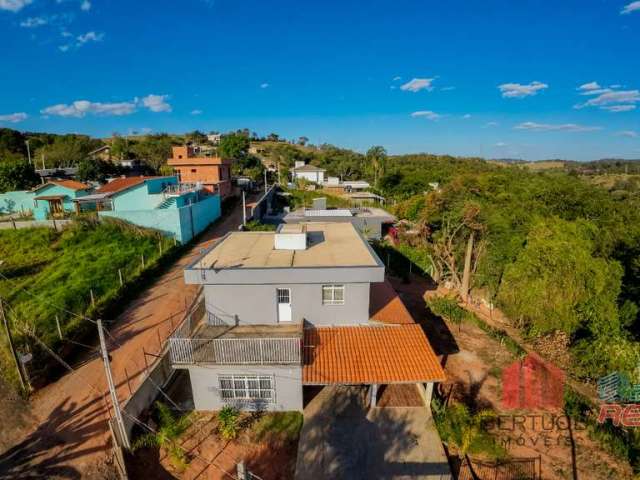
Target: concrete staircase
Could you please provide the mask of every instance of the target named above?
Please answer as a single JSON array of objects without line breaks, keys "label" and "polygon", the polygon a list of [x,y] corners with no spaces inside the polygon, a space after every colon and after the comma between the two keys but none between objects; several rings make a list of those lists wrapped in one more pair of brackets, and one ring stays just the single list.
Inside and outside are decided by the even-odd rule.
[{"label": "concrete staircase", "polygon": [[166,209],[171,207],[176,204],[176,197],[168,197],[160,203],[157,207],[159,209]]}]

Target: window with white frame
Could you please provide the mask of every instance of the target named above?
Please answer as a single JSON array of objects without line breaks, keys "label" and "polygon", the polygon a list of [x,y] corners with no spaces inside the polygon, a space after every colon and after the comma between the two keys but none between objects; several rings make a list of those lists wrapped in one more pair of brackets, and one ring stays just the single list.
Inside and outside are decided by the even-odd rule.
[{"label": "window with white frame", "polygon": [[262,375],[219,375],[219,383],[222,400],[259,400],[272,403],[275,399],[275,391],[274,380],[272,376]]},{"label": "window with white frame", "polygon": [[325,305],[343,305],[345,296],[345,285],[322,285],[322,303]]}]

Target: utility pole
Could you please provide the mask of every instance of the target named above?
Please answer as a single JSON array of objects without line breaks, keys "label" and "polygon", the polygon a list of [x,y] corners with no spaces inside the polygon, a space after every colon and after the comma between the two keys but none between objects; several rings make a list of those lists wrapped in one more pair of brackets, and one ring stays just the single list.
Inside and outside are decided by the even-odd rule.
[{"label": "utility pole", "polygon": [[32,164],[31,156],[30,151],[29,139],[25,141],[27,149],[28,157],[29,164]]},{"label": "utility pole", "polygon": [[268,187],[267,178],[267,170],[265,167],[264,174],[264,185],[265,195],[267,192]]},{"label": "utility pole", "polygon": [[97,322],[100,344],[105,369],[105,373],[115,414],[115,418],[120,435],[119,434],[120,439],[124,444],[123,446],[129,450],[131,446],[126,431],[115,386],[112,375],[109,358],[103,331],[102,321],[98,318]]},{"label": "utility pole", "polygon": [[10,349],[15,362],[16,368],[20,380],[21,386],[24,392],[28,392],[27,385],[21,368],[20,361],[15,350],[12,337],[7,318],[6,317],[3,304],[3,301],[0,297],[0,315],[3,321]]},{"label": "utility pole", "polygon": [[243,216],[243,226],[246,226],[246,207],[245,196],[245,192],[246,191],[242,190],[242,198]]}]

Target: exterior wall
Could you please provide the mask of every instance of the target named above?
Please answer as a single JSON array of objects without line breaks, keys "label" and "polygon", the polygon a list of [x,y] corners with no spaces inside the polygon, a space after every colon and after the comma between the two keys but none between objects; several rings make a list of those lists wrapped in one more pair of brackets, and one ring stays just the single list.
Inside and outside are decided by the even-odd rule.
[{"label": "exterior wall", "polygon": [[207,310],[222,318],[225,322],[233,323],[236,314],[241,324],[278,324],[276,288],[291,288],[292,323],[299,323],[305,320],[315,325],[333,325],[367,323],[369,319],[369,283],[345,283],[345,305],[322,305],[322,285],[344,284],[336,281],[316,284],[289,284],[285,283],[260,285],[204,285],[204,291]]},{"label": "exterior wall", "polygon": [[279,365],[263,366],[246,365],[230,366],[213,366],[192,366],[188,367],[192,388],[195,410],[219,410],[227,404],[222,400],[219,390],[219,375],[235,374],[240,375],[269,375],[274,377],[275,383],[275,402],[264,405],[264,409],[271,411],[303,411],[302,384],[302,366],[283,366]]},{"label": "exterior wall", "polygon": [[[230,166],[228,163],[204,165],[195,163],[191,165],[172,165],[175,171],[179,174],[181,183],[200,183],[206,187],[211,193],[218,193],[223,197],[228,196],[231,192],[231,183]],[[204,159],[200,158],[197,160],[201,161]]]},{"label": "exterior wall", "polygon": [[165,235],[176,238],[181,243],[189,242],[193,237],[201,232],[220,216],[220,200],[218,195],[207,197],[199,202],[180,208],[171,208],[161,209],[153,208],[142,210],[124,210],[102,211],[98,212],[99,216],[117,218],[140,226],[159,230]]},{"label": "exterior wall", "polygon": [[175,237],[179,241],[183,243],[189,240],[184,240],[181,235],[180,224],[180,210],[176,208],[171,209],[157,209],[135,210],[126,210],[98,211],[99,217],[106,217],[117,218],[139,226],[159,230],[166,236]]},{"label": "exterior wall", "polygon": [[180,231],[179,236],[179,240],[184,243],[189,241],[195,236],[203,231],[213,222],[221,216],[221,203],[219,195],[212,195],[198,202],[186,207],[178,209],[180,218],[179,219]]},{"label": "exterior wall", "polygon": [[[76,191],[68,188],[53,184],[50,184],[34,192],[36,197],[43,196],[61,195],[65,197],[62,202],[64,210],[71,212],[75,211],[75,205],[72,200],[89,194],[85,191],[81,190]],[[48,210],[48,202],[44,200],[36,200],[36,207],[46,207]]]},{"label": "exterior wall", "polygon": [[11,213],[24,212],[26,213],[34,209],[34,192],[30,191],[14,191],[0,194],[0,214],[7,214]]},{"label": "exterior wall", "polygon": [[177,184],[177,177],[164,177],[157,179],[152,179],[148,180],[143,183],[123,191],[112,196],[112,203],[114,211],[132,211],[154,209],[164,200],[162,192],[167,185],[173,184]]},{"label": "exterior wall", "polygon": [[312,172],[295,172],[296,179],[297,178],[303,178],[308,180],[309,181],[317,183],[323,183],[324,181],[324,172],[320,171],[316,171]]}]

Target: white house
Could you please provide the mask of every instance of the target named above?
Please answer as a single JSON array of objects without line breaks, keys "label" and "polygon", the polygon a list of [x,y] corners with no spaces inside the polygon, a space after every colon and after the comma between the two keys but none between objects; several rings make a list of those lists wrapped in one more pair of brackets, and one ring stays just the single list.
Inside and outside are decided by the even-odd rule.
[{"label": "white house", "polygon": [[326,170],[309,164],[306,164],[302,161],[296,161],[295,166],[293,170],[293,175],[294,181],[300,179],[305,179],[308,181],[320,184],[324,183],[325,175]]}]

